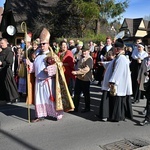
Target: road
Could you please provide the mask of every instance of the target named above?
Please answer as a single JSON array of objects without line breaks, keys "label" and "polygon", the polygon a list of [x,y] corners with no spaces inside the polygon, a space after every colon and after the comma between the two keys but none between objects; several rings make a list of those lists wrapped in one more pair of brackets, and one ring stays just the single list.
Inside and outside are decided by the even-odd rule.
[{"label": "road", "polygon": [[[91,85],[91,112],[85,113],[64,113],[63,120],[55,121],[47,119],[44,121],[36,123],[28,123],[28,111],[27,106],[25,102],[21,102],[14,104],[0,105],[0,150],[102,150],[104,145],[114,142],[119,141],[126,139],[131,139],[135,140],[137,139],[150,143],[150,126],[139,126],[138,123],[145,118],[141,113],[146,103],[144,99],[140,101],[140,103],[133,105],[133,111],[134,117],[133,121],[129,120],[118,122],[102,122],[94,116],[99,113],[98,112],[101,94],[100,87],[95,85]],[[34,118],[34,106],[30,106],[31,114],[31,118]],[[84,106],[83,97],[81,98],[80,107],[80,111]]]}]

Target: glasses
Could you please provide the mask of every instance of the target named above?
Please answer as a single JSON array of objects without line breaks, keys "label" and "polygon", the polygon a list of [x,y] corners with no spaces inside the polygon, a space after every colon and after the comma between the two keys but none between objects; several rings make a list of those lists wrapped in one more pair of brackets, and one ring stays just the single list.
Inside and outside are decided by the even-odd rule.
[{"label": "glasses", "polygon": [[44,45],[48,43],[40,43],[40,45]]}]

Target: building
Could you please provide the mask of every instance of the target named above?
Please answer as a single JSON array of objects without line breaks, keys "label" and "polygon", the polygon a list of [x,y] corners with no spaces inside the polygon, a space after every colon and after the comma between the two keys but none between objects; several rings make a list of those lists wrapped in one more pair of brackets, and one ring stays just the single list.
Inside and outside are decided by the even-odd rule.
[{"label": "building", "polygon": [[149,43],[150,45],[150,35],[149,37],[147,36],[150,30],[149,31],[150,27],[150,21],[145,20],[142,18],[137,18],[133,19],[125,18],[123,22],[119,31],[121,32],[118,35],[120,34],[122,37],[124,41],[131,42],[135,41],[138,38],[142,38],[144,43],[148,45]]},{"label": "building", "polygon": [[49,10],[53,7],[57,5],[57,2],[60,0],[6,0],[5,4],[4,5],[4,10],[2,15],[2,19],[0,27],[0,31],[2,32],[2,36],[5,38],[7,38],[10,43],[16,44],[20,43],[21,39],[23,39],[25,34],[21,27],[22,22],[25,22],[27,27],[27,32],[32,32],[32,30],[39,30],[34,26],[34,22],[40,18],[46,18],[47,15],[49,15]]}]

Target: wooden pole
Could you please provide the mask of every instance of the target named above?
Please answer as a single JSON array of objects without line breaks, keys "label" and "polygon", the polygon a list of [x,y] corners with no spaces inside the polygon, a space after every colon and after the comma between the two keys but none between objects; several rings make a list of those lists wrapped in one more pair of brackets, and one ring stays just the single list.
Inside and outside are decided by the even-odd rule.
[{"label": "wooden pole", "polygon": [[[22,22],[21,25],[21,29],[25,34],[25,38],[26,48],[25,53],[26,51],[25,55],[26,54],[25,56],[27,60],[28,57],[28,53],[27,46],[27,26],[25,22]],[[26,81],[27,85],[26,84],[27,88],[27,93],[26,91],[27,95],[26,99],[28,110],[28,121],[30,124],[30,106],[28,96],[28,68],[26,65],[27,73],[27,83]]]}]

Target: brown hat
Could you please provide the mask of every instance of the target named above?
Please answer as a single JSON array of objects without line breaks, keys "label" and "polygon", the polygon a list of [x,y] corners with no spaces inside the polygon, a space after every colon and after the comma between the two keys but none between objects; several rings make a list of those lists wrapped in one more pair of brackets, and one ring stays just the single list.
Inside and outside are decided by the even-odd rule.
[{"label": "brown hat", "polygon": [[41,33],[39,39],[40,37],[40,42],[45,42],[49,43],[50,38],[50,34],[48,30],[45,28],[44,27]]},{"label": "brown hat", "polygon": [[82,52],[87,51],[91,50],[90,49],[88,45],[86,44],[85,44],[82,49]]}]

